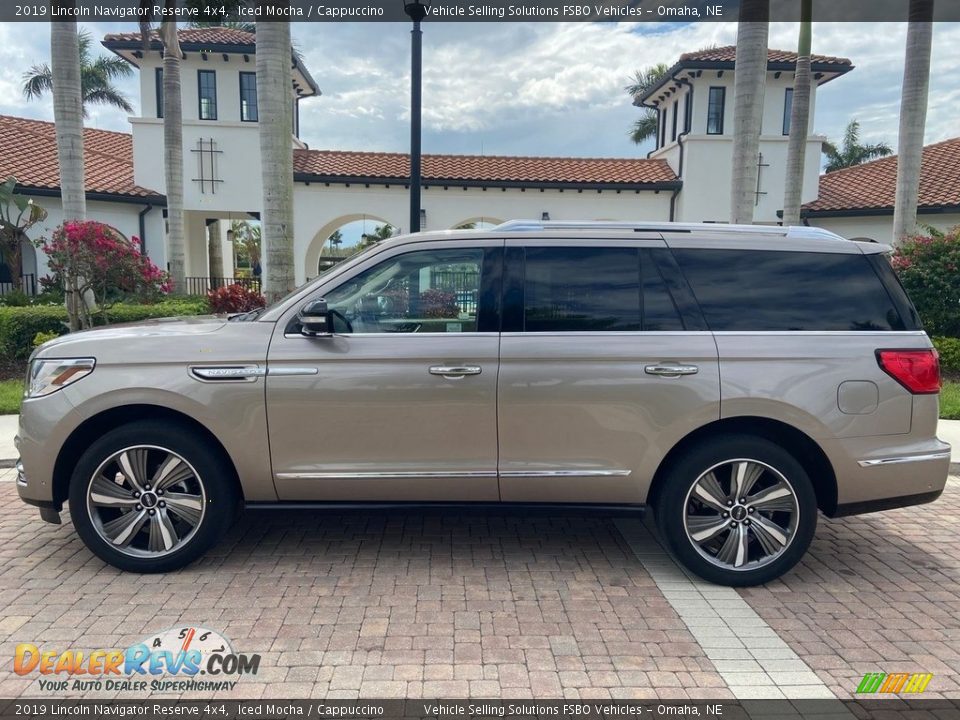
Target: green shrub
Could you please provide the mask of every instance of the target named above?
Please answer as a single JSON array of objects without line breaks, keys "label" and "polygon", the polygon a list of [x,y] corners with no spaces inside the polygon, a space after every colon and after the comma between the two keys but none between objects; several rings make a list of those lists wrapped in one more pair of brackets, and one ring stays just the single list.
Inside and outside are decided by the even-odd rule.
[{"label": "green shrub", "polygon": [[35,336],[33,340],[33,347],[35,348],[51,340],[55,339],[61,335],[59,333],[51,332],[38,332]]},{"label": "green shrub", "polygon": [[929,236],[918,236],[905,239],[897,248],[892,260],[893,266],[914,303],[926,330],[930,335],[960,337],[960,225],[945,233],[933,233]]},{"label": "green shrub", "polygon": [[955,373],[960,372],[960,338],[952,337],[933,337],[932,340],[939,354],[941,369]]},{"label": "green shrub", "polygon": [[[0,307],[0,358],[12,362],[22,362],[26,360],[34,347],[33,343],[38,333],[62,335],[68,327],[68,318],[64,306],[45,305],[21,307]],[[107,320],[109,324],[141,321],[147,319],[186,315],[202,315],[208,312],[206,299],[189,299],[166,300],[157,304],[140,305],[116,304],[107,311]]]},{"label": "green shrub", "polygon": [[0,296],[0,306],[21,307],[26,306],[30,304],[30,297],[23,291],[15,288],[4,295]]}]

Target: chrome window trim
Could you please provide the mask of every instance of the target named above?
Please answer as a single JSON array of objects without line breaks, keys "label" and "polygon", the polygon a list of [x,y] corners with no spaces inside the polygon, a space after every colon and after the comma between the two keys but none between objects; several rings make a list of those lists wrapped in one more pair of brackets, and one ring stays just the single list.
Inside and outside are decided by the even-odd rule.
[{"label": "chrome window trim", "polygon": [[518,470],[509,470],[499,472],[500,476],[505,478],[566,477],[625,477],[630,476],[632,471],[628,469],[596,469],[592,470],[584,469],[556,469],[552,470],[540,470],[536,471]]},{"label": "chrome window trim", "polygon": [[280,480],[315,479],[338,479],[342,478],[359,479],[396,479],[419,478],[442,478],[446,477],[469,478],[496,478],[498,473],[494,470],[479,470],[477,471],[407,471],[385,472],[379,471],[357,472],[301,472],[277,473],[276,478]]}]

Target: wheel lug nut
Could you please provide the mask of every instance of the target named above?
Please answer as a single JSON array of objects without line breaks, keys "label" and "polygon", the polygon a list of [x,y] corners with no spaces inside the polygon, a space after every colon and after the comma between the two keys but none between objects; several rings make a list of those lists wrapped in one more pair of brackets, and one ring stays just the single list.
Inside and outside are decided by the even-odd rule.
[{"label": "wheel lug nut", "polygon": [[731,527],[737,527],[738,523],[735,521],[731,521],[730,526]]},{"label": "wheel lug nut", "polygon": [[149,491],[151,488],[152,487],[148,484],[145,485],[145,490]]},{"label": "wheel lug nut", "polygon": [[151,516],[155,515],[155,510],[152,509],[148,511],[149,515]]},{"label": "wheel lug nut", "polygon": [[751,521],[749,520],[745,520],[744,523],[745,526],[749,526],[751,523]]},{"label": "wheel lug nut", "polygon": [[164,501],[160,501],[158,505],[159,505],[160,508],[165,508],[166,506],[165,502]]},{"label": "wheel lug nut", "polygon": [[141,494],[138,490],[137,492],[134,493],[134,497],[139,498]]},{"label": "wheel lug nut", "polygon": [[157,495],[163,495],[163,491],[162,489],[158,489],[156,492]]},{"label": "wheel lug nut", "polygon": [[740,498],[740,504],[746,504],[746,498]]},{"label": "wheel lug nut", "polygon": [[139,504],[138,503],[135,507],[135,509],[138,511],[140,511],[144,508]]},{"label": "wheel lug nut", "polygon": [[755,508],[753,507],[749,507],[748,510],[749,513],[753,513],[755,512]]},{"label": "wheel lug nut", "polygon": [[729,517],[729,513],[725,512],[723,514],[722,512],[722,517],[725,518]]},{"label": "wheel lug nut", "polygon": [[728,500],[727,503],[728,506],[733,506],[733,504],[734,504],[732,500]]}]

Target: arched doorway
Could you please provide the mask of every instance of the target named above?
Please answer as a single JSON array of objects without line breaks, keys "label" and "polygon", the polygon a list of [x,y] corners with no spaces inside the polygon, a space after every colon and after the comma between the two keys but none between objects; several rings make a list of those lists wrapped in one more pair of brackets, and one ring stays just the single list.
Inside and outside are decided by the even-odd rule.
[{"label": "arched doorway", "polygon": [[450,229],[469,229],[484,230],[492,228],[504,222],[502,219],[488,216],[477,216],[465,219],[453,225]]},{"label": "arched doorway", "polygon": [[317,231],[307,249],[305,260],[306,278],[310,279],[334,266],[339,262],[348,258],[371,243],[376,242],[395,233],[396,225],[379,216],[368,214],[352,214],[341,216],[327,223]]}]

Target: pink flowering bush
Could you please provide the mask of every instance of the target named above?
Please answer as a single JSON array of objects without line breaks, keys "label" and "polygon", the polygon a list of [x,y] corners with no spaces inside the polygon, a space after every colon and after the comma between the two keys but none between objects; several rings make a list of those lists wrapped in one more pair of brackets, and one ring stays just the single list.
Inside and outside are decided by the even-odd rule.
[{"label": "pink flowering bush", "polygon": [[[43,243],[42,248],[48,257],[48,264],[59,285],[67,291],[68,309],[71,313],[71,323],[84,327],[92,326],[92,313],[104,314],[111,305],[120,300],[154,301],[169,293],[172,287],[169,275],[155,265],[139,250],[139,239],[128,240],[117,230],[105,224],[92,221],[66,222],[55,231],[52,239]],[[90,301],[91,293],[94,303],[92,308]]]},{"label": "pink flowering bush", "polygon": [[428,289],[420,294],[420,309],[423,317],[430,318],[458,318],[459,308],[456,302],[456,298],[455,293],[437,289]]},{"label": "pink flowering bush", "polygon": [[916,236],[905,239],[897,248],[892,258],[892,264],[902,283],[914,302],[928,335],[960,337],[960,234],[960,225],[945,233],[933,231],[930,236]]}]

